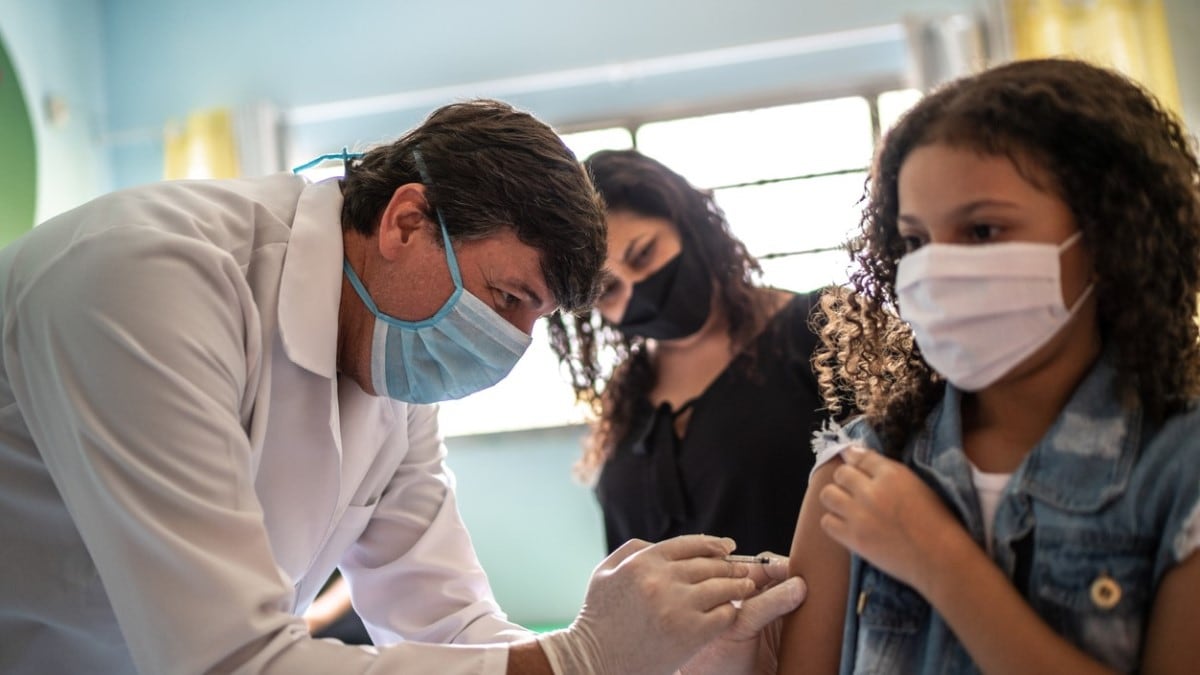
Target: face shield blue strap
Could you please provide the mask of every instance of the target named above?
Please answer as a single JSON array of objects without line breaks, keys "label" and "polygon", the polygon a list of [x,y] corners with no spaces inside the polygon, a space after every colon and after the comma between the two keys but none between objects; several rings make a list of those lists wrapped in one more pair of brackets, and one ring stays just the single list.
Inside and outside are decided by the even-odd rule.
[{"label": "face shield blue strap", "polygon": [[363,157],[363,153],[349,153],[345,146],[341,153],[327,154],[320,155],[309,161],[297,166],[292,169],[292,173],[298,173],[312,168],[326,161],[337,159],[341,159],[343,162],[344,172],[349,172],[349,161]]}]

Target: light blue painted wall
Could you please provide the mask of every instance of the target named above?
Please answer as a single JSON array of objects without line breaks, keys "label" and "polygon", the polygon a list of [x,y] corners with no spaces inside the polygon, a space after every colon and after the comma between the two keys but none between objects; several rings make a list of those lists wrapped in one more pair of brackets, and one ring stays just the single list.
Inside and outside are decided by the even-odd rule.
[{"label": "light blue painted wall", "polygon": [[[110,38],[106,61],[112,129],[123,132],[155,131],[165,120],[194,108],[240,104],[264,98],[287,108],[696,52],[894,23],[906,12],[961,9],[976,6],[976,0],[843,0],[839,2],[783,2],[779,0],[616,0],[580,2],[456,0],[434,3],[358,0],[333,3],[314,0],[212,0],[202,3],[155,0],[112,0],[106,4],[105,26]],[[574,124],[644,109],[845,85],[856,81],[898,77],[906,67],[903,45],[898,41],[832,54],[777,60],[704,72],[507,98],[557,125]],[[299,155],[391,138],[418,122],[433,106],[315,124],[288,130]],[[157,141],[147,134],[145,143],[129,143],[114,147],[114,166],[118,185],[156,179]],[[471,94],[496,95],[484,88]]]},{"label": "light blue painted wall", "polygon": [[[204,3],[163,0],[0,0],[0,27],[32,107],[39,112],[47,94],[62,96],[72,112],[67,125],[52,128],[40,113],[33,116],[39,155],[39,220],[114,188],[155,180],[161,176],[161,130],[165,122],[195,108],[269,100],[288,108],[690,53],[893,24],[912,13],[975,9],[988,0],[843,0],[837,3],[772,0],[617,0],[580,2],[457,0],[426,4],[389,0],[346,0],[338,4],[313,0],[214,0]],[[795,57],[674,76],[508,97],[558,126],[569,126],[643,111],[712,104],[742,98],[772,98],[901,76],[906,66],[901,44],[877,44],[829,54]],[[377,115],[300,125],[288,131],[296,157],[349,144],[386,140],[414,125],[433,104]],[[1200,44],[1191,38],[1200,31],[1200,4],[1192,0],[1166,0],[1186,117],[1193,129],[1200,127]]]},{"label": "light blue painted wall", "polygon": [[[129,141],[112,146],[114,181],[118,187],[158,179],[162,168],[159,132],[164,122],[197,108],[270,100],[286,111],[306,106],[637,61],[896,24],[912,14],[978,10],[992,0],[842,0],[836,3],[769,0],[595,0],[578,2],[458,0],[422,4],[392,0],[281,0],[185,2],[177,0],[103,0],[103,23],[108,38],[104,62],[111,113],[108,130]],[[764,98],[803,97],[806,93],[899,79],[908,67],[903,43],[893,40],[818,54],[801,55],[671,75],[664,75],[535,93],[511,94],[484,86],[467,88],[462,94],[501,96],[559,126],[570,126],[635,114]],[[349,145],[392,139],[447,99],[383,113],[292,125],[288,130],[289,162]],[[1166,0],[1184,87],[1188,120],[1200,120],[1200,93],[1194,83],[1200,48],[1191,41],[1200,11],[1195,0]]]},{"label": "light blue painted wall", "polygon": [[578,456],[584,427],[577,426],[448,438],[449,465],[457,477],[460,510],[500,604],[514,621],[529,626],[563,625],[571,621],[581,606],[590,572],[606,553],[601,515],[589,489],[570,480],[570,467]]},{"label": "light blue painted wall", "polygon": [[[106,56],[102,31],[102,4],[100,0],[0,0],[0,31],[19,76],[30,112],[37,150],[38,178],[36,220],[40,221],[110,190],[109,159],[101,138],[107,128],[103,63]],[[69,117],[63,125],[50,125],[44,113],[44,100],[51,95],[60,97],[68,105]]]}]

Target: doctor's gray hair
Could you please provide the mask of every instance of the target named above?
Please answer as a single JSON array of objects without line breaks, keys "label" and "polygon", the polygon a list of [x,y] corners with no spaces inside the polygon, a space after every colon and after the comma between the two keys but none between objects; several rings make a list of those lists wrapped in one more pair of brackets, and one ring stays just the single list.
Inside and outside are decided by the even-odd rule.
[{"label": "doctor's gray hair", "polygon": [[[589,178],[572,153],[550,127],[528,114],[499,101],[481,99],[439,107],[421,125],[390,144],[374,148],[348,165],[342,187],[344,200],[341,217],[343,229],[370,235],[377,230],[382,213],[396,188],[406,183],[424,183],[432,221],[437,222],[432,209],[440,210],[452,241],[479,240],[511,227],[520,241],[540,251],[542,274],[559,307],[571,312],[591,306],[597,296],[601,269],[606,257],[606,229],[603,208]],[[414,150],[419,148],[429,179],[423,180],[414,160]]]}]

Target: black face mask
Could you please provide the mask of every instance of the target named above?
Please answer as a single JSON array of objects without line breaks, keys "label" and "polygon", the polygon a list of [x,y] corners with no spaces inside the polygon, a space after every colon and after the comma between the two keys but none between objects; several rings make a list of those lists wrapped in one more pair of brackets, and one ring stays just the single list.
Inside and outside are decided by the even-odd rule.
[{"label": "black face mask", "polygon": [[702,327],[709,316],[713,283],[709,271],[685,241],[682,250],[661,268],[643,280],[633,285],[629,302],[617,326],[620,331],[628,337],[637,336],[660,340],[676,339],[692,335]]}]

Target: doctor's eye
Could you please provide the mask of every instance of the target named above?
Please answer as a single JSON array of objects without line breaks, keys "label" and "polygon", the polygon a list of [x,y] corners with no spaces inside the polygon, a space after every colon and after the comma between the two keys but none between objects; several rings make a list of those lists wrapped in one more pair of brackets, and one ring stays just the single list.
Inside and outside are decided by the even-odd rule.
[{"label": "doctor's eye", "polygon": [[521,299],[513,294],[506,292],[501,289],[496,288],[494,294],[497,300],[497,305],[499,309],[506,310],[510,310],[515,308],[520,305]]}]

